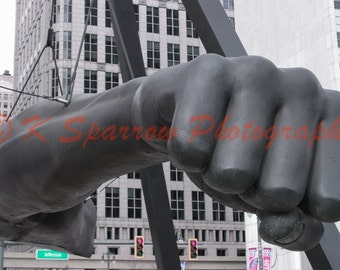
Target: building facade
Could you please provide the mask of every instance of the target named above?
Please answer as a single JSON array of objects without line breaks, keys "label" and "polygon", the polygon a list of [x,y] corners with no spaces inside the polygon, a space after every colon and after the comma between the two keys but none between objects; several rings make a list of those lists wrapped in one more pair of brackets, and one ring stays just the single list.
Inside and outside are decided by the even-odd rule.
[{"label": "building facade", "polygon": [[2,118],[6,118],[9,114],[10,110],[11,110],[13,105],[14,95],[11,91],[6,89],[6,88],[11,89],[13,88],[13,76],[11,75],[10,74],[8,70],[5,70],[3,74],[4,75],[0,75],[0,115]]},{"label": "building facade", "polygon": [[[91,2],[90,0],[31,0],[23,1],[17,0],[15,75],[15,88],[21,90],[46,43],[50,23],[55,33],[53,40],[57,69],[54,62],[51,48],[46,48],[33,72],[25,91],[43,96],[54,97],[61,96],[69,91],[83,34],[85,21]],[[27,262],[34,257],[35,247],[8,246],[7,251],[18,251],[6,253],[8,263],[14,263],[23,252],[27,258],[23,263],[40,269],[57,268],[83,269],[110,269],[105,264],[101,264],[102,259],[107,260],[108,256],[115,255],[115,262],[111,269],[156,269],[151,237],[139,176],[137,172],[131,172],[101,186],[92,197],[97,207],[97,226],[95,246],[95,253],[84,268],[82,259],[73,257],[66,263],[42,265],[34,261]],[[181,261],[192,269],[245,269],[245,244],[244,213],[226,207],[214,201],[192,184],[188,177],[169,163],[163,164]],[[149,0],[134,0],[134,6],[146,71],[149,76],[158,70],[192,60],[205,51],[193,25],[185,10],[181,1]],[[92,94],[108,90],[122,83],[114,34],[112,29],[108,3],[104,0],[94,0],[91,14],[80,56],[79,65],[74,84],[74,94]],[[145,255],[143,259],[135,259],[134,254],[134,238],[137,234],[145,237]],[[15,109],[16,114],[40,101],[38,97],[23,95]],[[198,260],[188,261],[188,238],[198,238]],[[233,24],[234,22],[234,0],[221,1]],[[7,265],[8,269],[17,269],[18,265]]]},{"label": "building facade", "polygon": [[[318,77],[324,89],[340,90],[340,1],[327,0],[323,1],[314,0],[306,1],[287,1],[279,0],[275,1],[265,0],[258,1],[246,0],[235,1],[235,15],[237,19],[236,30],[249,54],[264,56],[280,67],[303,67],[312,71]],[[260,240],[257,233],[257,220],[255,216],[246,214],[247,256],[248,262],[254,257],[252,253],[255,249],[259,250],[270,249],[271,253],[271,263],[272,269],[281,270],[287,269],[302,270],[312,269],[310,264],[303,252],[291,252],[268,244]]]}]

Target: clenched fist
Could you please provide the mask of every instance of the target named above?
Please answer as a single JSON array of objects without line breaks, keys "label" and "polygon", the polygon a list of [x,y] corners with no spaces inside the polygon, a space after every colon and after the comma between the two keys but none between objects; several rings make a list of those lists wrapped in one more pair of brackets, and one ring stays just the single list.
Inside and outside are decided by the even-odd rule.
[{"label": "clenched fist", "polygon": [[140,78],[99,94],[75,96],[69,107],[49,102],[42,102],[30,108],[0,127],[0,182],[1,186],[0,207],[0,239],[28,242],[61,247],[73,253],[89,257],[92,253],[96,217],[94,207],[83,201],[104,182],[123,174],[169,160],[179,168],[184,170],[195,184],[213,198],[228,206],[257,214],[261,221],[259,231],[264,240],[291,250],[307,250],[317,244],[323,233],[322,221],[331,222],[340,220],[340,191],[339,184],[340,166],[340,93],[323,90],[315,76],[305,69],[278,69],[269,61],[259,57],[222,58],[216,55],[204,55],[189,63],[162,70],[147,78]]},{"label": "clenched fist", "polygon": [[172,133],[168,141],[160,140],[145,140],[148,144],[155,148],[168,153],[171,162],[181,169],[187,172],[192,181],[212,197],[229,206],[257,214],[261,221],[259,231],[264,240],[291,250],[306,250],[317,244],[323,232],[323,227],[320,221],[331,222],[340,220],[340,142],[340,94],[332,91],[324,91],[313,74],[306,69],[279,69],[266,59],[258,57],[223,58],[215,55],[206,55],[188,64],[160,72],[146,80],[139,89],[134,100],[133,109],[135,124],[145,127],[157,124],[159,129],[164,125],[172,125]]}]

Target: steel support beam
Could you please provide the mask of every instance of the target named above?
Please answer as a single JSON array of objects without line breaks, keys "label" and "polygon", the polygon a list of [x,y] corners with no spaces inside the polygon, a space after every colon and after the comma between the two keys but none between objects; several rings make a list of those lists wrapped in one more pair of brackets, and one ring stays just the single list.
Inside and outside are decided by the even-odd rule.
[{"label": "steel support beam", "polygon": [[[151,233],[157,265],[157,269],[162,270],[180,270],[180,263],[174,228],[170,208],[164,174],[162,164],[153,167],[144,169],[140,172],[141,176],[141,180]],[[113,29],[115,34],[119,60],[123,81],[125,82],[138,77],[145,76],[145,70],[137,27],[132,0],[108,0],[111,16]]]},{"label": "steel support beam", "polygon": [[340,237],[339,232],[335,224],[328,223],[324,223],[325,233],[318,245],[314,248],[310,250],[305,252],[312,266],[315,270],[319,269],[326,270],[338,269],[340,262],[339,256],[340,244]]},{"label": "steel support beam", "polygon": [[[245,56],[247,53],[242,44],[242,43],[232,25],[219,0],[198,0],[194,1],[190,0],[182,0],[183,3],[193,23],[205,48],[208,53],[214,53],[230,57]],[[335,224],[324,223],[325,233],[319,244],[314,248],[306,252],[306,254],[314,270],[321,269],[326,270],[337,269],[340,264],[340,257],[338,253],[340,249],[340,237],[339,232]]]},{"label": "steel support beam", "polygon": [[248,55],[234,29],[219,0],[182,0],[182,1],[189,15],[207,52],[230,57],[234,57]]}]

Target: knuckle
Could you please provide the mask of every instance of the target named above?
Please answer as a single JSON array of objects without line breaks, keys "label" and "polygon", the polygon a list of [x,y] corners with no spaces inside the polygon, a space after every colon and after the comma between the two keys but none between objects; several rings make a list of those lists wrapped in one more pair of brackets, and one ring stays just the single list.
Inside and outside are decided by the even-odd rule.
[{"label": "knuckle", "polygon": [[340,199],[334,197],[326,196],[315,195],[312,199],[312,203],[310,207],[309,208],[310,213],[316,218],[324,222],[336,222],[340,220]]},{"label": "knuckle", "polygon": [[187,140],[181,140],[177,137],[168,142],[168,150],[171,162],[178,168],[185,171],[190,172],[202,172],[206,167],[211,155],[212,150],[210,145],[206,144],[192,143],[187,143],[186,144]]},{"label": "knuckle", "polygon": [[319,107],[324,99],[325,94],[318,80],[314,74],[310,70],[303,68],[294,68],[289,70],[285,73],[288,74],[288,82],[292,83],[293,87],[286,87],[285,91],[286,90],[289,95],[287,95],[290,100],[301,100],[305,103],[308,103],[315,107],[315,106]]},{"label": "knuckle", "polygon": [[242,199],[260,209],[268,211],[287,211],[297,206],[301,201],[304,195],[297,192],[298,191],[288,188],[281,187],[279,188],[255,188],[255,187],[241,195]]},{"label": "knuckle", "polygon": [[204,177],[205,183],[212,188],[222,193],[229,194],[240,194],[244,192],[250,188],[253,184],[256,178],[255,175],[245,170],[236,168],[227,168],[214,164],[212,164],[209,168]]}]

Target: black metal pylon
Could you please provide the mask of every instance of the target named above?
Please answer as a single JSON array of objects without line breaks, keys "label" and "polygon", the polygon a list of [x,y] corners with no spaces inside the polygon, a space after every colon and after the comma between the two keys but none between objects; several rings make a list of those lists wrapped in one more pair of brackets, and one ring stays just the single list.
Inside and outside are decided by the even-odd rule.
[{"label": "black metal pylon", "polygon": [[[142,186],[150,228],[157,266],[158,270],[180,270],[180,264],[174,228],[170,208],[162,164],[144,169],[140,171]],[[132,79],[146,75],[138,33],[132,0],[108,0],[111,16],[113,29],[114,29],[115,38],[123,81],[126,82]]]}]

